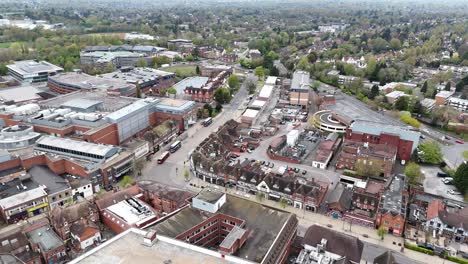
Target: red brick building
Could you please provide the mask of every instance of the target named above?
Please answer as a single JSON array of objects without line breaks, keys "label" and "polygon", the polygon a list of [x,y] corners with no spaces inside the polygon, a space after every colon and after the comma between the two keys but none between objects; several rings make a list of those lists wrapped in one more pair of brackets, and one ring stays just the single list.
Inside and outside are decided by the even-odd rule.
[{"label": "red brick building", "polygon": [[420,132],[406,127],[395,126],[384,123],[372,122],[373,121],[355,120],[346,131],[346,139],[374,144],[392,145],[397,148],[397,158],[406,161],[410,160],[411,155],[418,145],[419,144]]},{"label": "red brick building", "polygon": [[155,222],[158,218],[156,211],[143,201],[144,197],[137,185],[133,186],[117,192],[108,194],[95,202],[99,210],[101,221],[115,232],[120,233],[132,227],[143,228]]},{"label": "red brick building", "polygon": [[[336,169],[344,169],[355,170],[358,165],[357,163],[361,163],[360,166],[371,166],[374,164],[379,164],[381,168],[381,174],[386,177],[390,175],[393,171],[393,167],[396,160],[397,149],[394,145],[377,144],[365,143],[358,141],[346,140],[343,146],[342,151],[339,155],[336,165]],[[371,175],[375,177],[379,175]],[[368,176],[366,175],[358,175],[361,176]]]},{"label": "red brick building", "polygon": [[379,204],[379,208],[376,219],[376,227],[382,227],[389,233],[400,236],[404,235],[404,230],[406,211],[408,200],[408,194],[407,190],[406,179],[404,175],[395,175],[387,184],[386,188],[382,196]]},{"label": "red brick building", "polygon": [[24,230],[31,244],[31,250],[35,252],[39,252],[41,254],[43,263],[58,263],[63,262],[67,260],[67,256],[64,243],[60,238],[53,230],[46,221],[33,225]]},{"label": "red brick building", "polygon": [[[285,263],[286,259],[289,254],[290,246],[295,237],[298,222],[294,214],[273,209],[265,207],[257,203],[206,189],[193,198],[191,207],[186,207],[170,217],[165,221],[159,223],[153,227],[156,233],[185,241],[198,246],[208,248],[214,245],[219,245],[219,251],[224,254],[243,256],[248,260],[260,263]],[[257,235],[261,233],[261,240]]]},{"label": "red brick building", "polygon": [[70,227],[75,223],[80,223],[83,219],[90,222],[97,223],[99,222],[99,212],[96,205],[88,201],[85,201],[80,203],[76,204],[63,208],[58,206],[53,208],[49,213],[49,217],[51,224],[55,231],[63,241],[70,239]]},{"label": "red brick building", "polygon": [[193,197],[195,194],[185,191],[179,189],[173,188],[153,182],[149,181],[142,181],[137,184],[143,194],[144,200],[147,202],[156,210],[158,218],[162,217],[184,207],[190,203],[189,199]]},{"label": "red brick building", "polygon": [[0,235],[0,241],[2,241],[0,248],[0,254],[10,254],[14,256],[26,264],[41,264],[41,258],[40,254],[32,250],[27,237],[20,229],[14,229],[14,230],[4,233]]}]

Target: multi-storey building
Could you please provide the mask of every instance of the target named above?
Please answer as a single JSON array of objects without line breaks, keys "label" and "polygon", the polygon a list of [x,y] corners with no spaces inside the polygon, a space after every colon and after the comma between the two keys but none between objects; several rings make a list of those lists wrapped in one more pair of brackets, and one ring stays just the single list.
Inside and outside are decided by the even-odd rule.
[{"label": "multi-storey building", "polygon": [[77,91],[81,91],[102,90],[105,92],[112,94],[126,96],[131,96],[135,95],[136,91],[135,84],[128,83],[122,80],[114,78],[105,78],[101,76],[92,76],[85,73],[79,72],[68,72],[59,74],[49,77],[48,82],[48,86],[50,90],[60,94],[64,94],[73,92]]},{"label": "multi-storey building", "polygon": [[418,145],[420,137],[420,132],[410,128],[391,125],[383,123],[361,120],[355,120],[346,131],[346,139],[363,142],[368,142],[374,144],[385,144],[397,147],[397,158],[403,161],[407,161],[410,160],[411,155]]},{"label": "multi-storey building", "polygon": [[25,232],[31,244],[32,250],[40,253],[45,263],[61,263],[67,261],[67,256],[64,243],[56,233],[52,229],[46,221],[28,228]]},{"label": "multi-storey building", "polygon": [[11,224],[26,218],[46,212],[49,210],[49,202],[47,197],[47,193],[44,187],[31,180],[31,177],[26,177],[17,178],[11,181],[5,183],[0,186],[0,195],[5,198],[0,200],[0,212],[4,221]]},{"label": "multi-storey building", "polygon": [[57,66],[45,61],[39,61],[41,62],[30,60],[25,61],[17,61],[12,64],[7,65],[9,75],[21,82],[37,83],[38,82],[47,82],[49,76],[51,76],[61,72],[63,72],[63,68]]},{"label": "multi-storey building", "polygon": [[[212,190],[204,190],[192,199],[192,207],[186,207],[162,222],[150,228],[158,234],[170,237],[209,249],[212,245],[219,245],[220,254],[245,256],[245,260],[260,263],[284,263],[289,253],[290,246],[295,236],[298,222],[295,215],[290,213],[273,209],[251,201],[228,195]],[[262,234],[261,238],[257,236],[249,237],[250,233]]]},{"label": "multi-storey building", "polygon": [[390,179],[381,197],[378,209],[376,220],[376,226],[385,228],[384,230],[395,235],[402,236],[404,232],[404,228],[406,215],[406,211],[408,200],[408,196],[406,178],[404,175],[399,174]]}]

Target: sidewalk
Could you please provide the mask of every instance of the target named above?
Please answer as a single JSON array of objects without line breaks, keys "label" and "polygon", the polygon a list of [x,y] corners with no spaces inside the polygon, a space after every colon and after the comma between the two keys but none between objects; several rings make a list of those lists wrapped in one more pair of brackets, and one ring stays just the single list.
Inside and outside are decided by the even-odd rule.
[{"label": "sidewalk", "polygon": [[[255,195],[248,194],[228,188],[226,193],[263,204],[267,206],[273,207],[296,214],[300,226],[308,227],[314,224],[319,224],[323,226],[331,225],[331,229],[357,237],[363,241],[390,249],[399,252],[404,243],[404,238],[395,236],[389,234],[385,235],[384,240],[378,237],[376,229],[366,227],[358,225],[352,225],[349,223],[320,214],[307,211],[290,206],[286,206],[284,209],[280,207],[278,202],[268,200],[258,201]],[[445,260],[437,256],[432,256],[411,250],[406,249],[400,254],[402,254],[409,258],[425,263],[437,264],[452,263],[451,261]],[[217,189],[220,191],[225,192],[225,188],[220,186],[211,185],[197,180],[197,178],[192,178],[191,181],[194,184]],[[199,193],[200,188],[189,186],[190,189]],[[363,236],[365,233],[368,237],[367,238]],[[400,243],[401,246],[397,245]]]}]

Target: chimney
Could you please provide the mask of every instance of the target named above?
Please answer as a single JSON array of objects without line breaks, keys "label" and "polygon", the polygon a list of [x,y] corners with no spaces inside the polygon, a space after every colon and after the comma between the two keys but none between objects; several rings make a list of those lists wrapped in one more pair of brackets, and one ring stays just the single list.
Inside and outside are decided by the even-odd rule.
[{"label": "chimney", "polygon": [[157,235],[156,231],[152,230],[148,232],[147,232],[144,238],[143,243],[146,246],[151,247],[155,243],[157,239]]}]

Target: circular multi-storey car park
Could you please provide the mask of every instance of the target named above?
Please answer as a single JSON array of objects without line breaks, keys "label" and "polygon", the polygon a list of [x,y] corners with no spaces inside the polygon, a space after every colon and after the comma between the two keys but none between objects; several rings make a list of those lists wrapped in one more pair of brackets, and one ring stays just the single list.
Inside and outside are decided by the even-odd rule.
[{"label": "circular multi-storey car park", "polygon": [[333,114],[332,111],[328,110],[323,110],[315,113],[312,118],[313,124],[314,127],[322,131],[331,132],[335,132],[342,133],[346,132],[347,126],[345,123],[336,119]]}]

